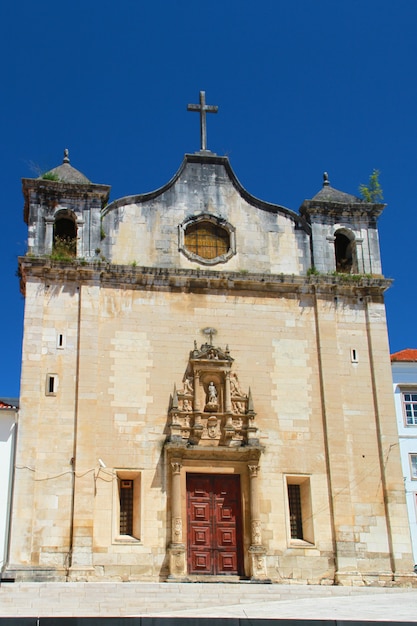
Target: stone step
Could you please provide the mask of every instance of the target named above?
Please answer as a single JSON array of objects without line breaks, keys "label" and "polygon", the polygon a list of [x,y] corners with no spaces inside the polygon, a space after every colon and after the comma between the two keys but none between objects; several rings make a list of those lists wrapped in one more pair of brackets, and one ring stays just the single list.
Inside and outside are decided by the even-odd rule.
[{"label": "stone step", "polygon": [[83,617],[98,616],[157,616],[266,617],[324,619],[326,614],[341,619],[353,619],[356,613],[359,619],[409,621],[417,621],[417,590],[402,588],[391,589],[374,587],[347,587],[238,583],[114,583],[110,582],[96,583],[2,583],[0,587],[0,616],[34,616],[41,617],[52,616]]}]

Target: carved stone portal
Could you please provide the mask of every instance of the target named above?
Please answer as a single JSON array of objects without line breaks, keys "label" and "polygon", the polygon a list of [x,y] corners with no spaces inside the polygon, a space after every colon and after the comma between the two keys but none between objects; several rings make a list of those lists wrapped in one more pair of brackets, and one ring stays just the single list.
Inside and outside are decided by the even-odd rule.
[{"label": "carved stone portal", "polygon": [[169,441],[186,445],[235,447],[259,444],[258,433],[250,388],[246,394],[242,389],[236,373],[231,371],[233,360],[227,347],[224,351],[205,342],[198,350],[196,343],[190,355],[181,390],[174,388],[169,415]]},{"label": "carved stone portal", "polygon": [[245,575],[250,575],[251,580],[267,581],[266,551],[263,545],[259,498],[259,461],[263,448],[259,441],[256,419],[250,388],[247,392],[242,388],[236,373],[232,370],[233,360],[227,347],[223,350],[212,345],[210,335],[210,343],[205,343],[198,349],[196,343],[190,353],[182,384],[174,387],[168,414],[168,433],[165,449],[167,464],[171,469],[171,541],[168,548],[169,580],[189,580],[190,554],[189,529],[187,523],[187,509],[182,508],[187,495],[183,491],[187,473],[195,471],[204,473],[205,464],[229,468],[234,465],[236,473],[247,476],[249,480],[246,484],[248,490],[242,498],[242,504],[247,508],[245,517],[249,522],[242,529],[245,539],[241,535],[242,547],[246,544]]}]

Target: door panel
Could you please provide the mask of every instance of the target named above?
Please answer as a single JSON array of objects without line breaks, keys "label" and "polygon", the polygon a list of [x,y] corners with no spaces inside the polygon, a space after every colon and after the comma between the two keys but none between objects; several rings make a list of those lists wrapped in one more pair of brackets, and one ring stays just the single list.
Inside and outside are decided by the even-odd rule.
[{"label": "door panel", "polygon": [[240,477],[236,475],[217,475],[187,474],[187,504],[188,526],[188,568],[190,574],[242,574],[241,494],[240,489]]},{"label": "door panel", "polygon": [[223,551],[218,553],[218,573],[222,573],[237,574],[237,566],[236,551],[230,552]]},{"label": "door panel", "polygon": [[236,544],[236,534],[235,529],[223,529],[219,528],[221,529],[217,529],[217,545],[220,547],[224,547],[233,548]]},{"label": "door panel", "polygon": [[195,502],[195,501],[191,503],[192,518],[197,522],[201,522],[202,523],[210,521],[210,502]]},{"label": "door panel", "polygon": [[190,566],[192,573],[203,574],[211,574],[211,554],[209,550],[205,551],[201,551],[194,549],[192,553]]}]

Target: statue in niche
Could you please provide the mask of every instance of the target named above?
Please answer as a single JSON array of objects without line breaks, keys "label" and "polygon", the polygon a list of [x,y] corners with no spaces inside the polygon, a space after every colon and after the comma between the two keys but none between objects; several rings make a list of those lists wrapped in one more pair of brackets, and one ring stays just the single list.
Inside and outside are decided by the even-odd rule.
[{"label": "statue in niche", "polygon": [[213,381],[211,381],[208,386],[207,393],[206,405],[205,410],[210,411],[216,411],[218,408],[218,393]]},{"label": "statue in niche", "polygon": [[183,406],[182,410],[185,411],[192,411],[193,409],[192,404],[188,399],[184,399],[183,402]]},{"label": "statue in niche", "polygon": [[233,372],[230,377],[230,384],[231,396],[238,396],[245,397],[245,395],[242,391],[240,387],[239,382],[237,378],[237,374]]},{"label": "statue in niche", "polygon": [[208,389],[208,404],[217,404],[217,390],[212,380],[209,384]]},{"label": "statue in niche", "polygon": [[184,387],[182,393],[185,394],[192,394],[193,392],[193,388],[192,379],[187,377],[184,381]]},{"label": "statue in niche", "polygon": [[241,414],[245,414],[246,412],[246,407],[244,402],[234,401],[232,401],[232,408],[234,413]]}]

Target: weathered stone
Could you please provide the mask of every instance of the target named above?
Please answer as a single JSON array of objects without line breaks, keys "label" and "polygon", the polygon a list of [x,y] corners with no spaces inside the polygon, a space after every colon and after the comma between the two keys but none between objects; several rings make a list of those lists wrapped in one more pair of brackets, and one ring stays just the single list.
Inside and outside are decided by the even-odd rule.
[{"label": "weathered stone", "polygon": [[[262,581],[348,585],[411,584],[413,574],[401,468],[397,448],[383,295],[390,282],[382,277],[375,219],[383,208],[338,195],[320,197],[304,203],[301,214],[255,199],[239,184],[227,159],[206,152],[188,156],[170,183],[153,193],[123,198],[103,207],[109,192],[108,186],[54,181],[25,180],[26,217],[30,231],[30,254],[19,261],[26,301],[20,419],[10,561],[4,575],[29,580],[218,580],[226,575]],[[61,261],[50,257],[58,211],[75,218],[78,259]],[[349,272],[333,275],[337,233],[353,244],[340,263],[353,261]],[[199,515],[210,508],[230,520],[221,528],[213,511],[199,527]],[[220,503],[221,484],[228,484],[225,494],[238,493],[230,506]],[[124,505],[122,490],[131,490],[131,505]],[[201,481],[194,495],[190,486],[192,476]],[[225,546],[208,540],[219,531]],[[125,526],[120,514],[121,506],[131,523]]]}]

